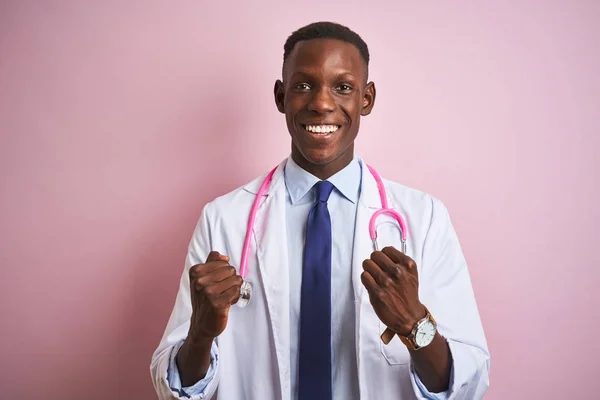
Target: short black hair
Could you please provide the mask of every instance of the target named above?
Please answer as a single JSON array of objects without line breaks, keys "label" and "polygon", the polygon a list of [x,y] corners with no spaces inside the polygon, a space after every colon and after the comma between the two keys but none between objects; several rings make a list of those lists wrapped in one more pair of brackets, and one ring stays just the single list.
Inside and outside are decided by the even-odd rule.
[{"label": "short black hair", "polygon": [[297,43],[301,41],[317,39],[334,39],[346,42],[352,44],[358,49],[367,69],[369,64],[370,57],[368,47],[364,40],[356,33],[344,25],[332,22],[315,22],[298,29],[289,36],[284,45],[284,64]]}]

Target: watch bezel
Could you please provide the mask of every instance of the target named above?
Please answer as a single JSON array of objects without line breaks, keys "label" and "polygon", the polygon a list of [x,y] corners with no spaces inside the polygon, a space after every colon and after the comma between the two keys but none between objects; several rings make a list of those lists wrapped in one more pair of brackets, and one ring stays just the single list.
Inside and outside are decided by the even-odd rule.
[{"label": "watch bezel", "polygon": [[[413,344],[418,348],[422,348],[428,346],[432,342],[435,337],[435,333],[437,332],[437,327],[435,323],[427,316],[419,321],[411,333],[412,339]],[[429,340],[424,344],[419,344],[417,341],[418,334],[421,328],[427,324],[431,324],[433,328],[433,334]]]}]

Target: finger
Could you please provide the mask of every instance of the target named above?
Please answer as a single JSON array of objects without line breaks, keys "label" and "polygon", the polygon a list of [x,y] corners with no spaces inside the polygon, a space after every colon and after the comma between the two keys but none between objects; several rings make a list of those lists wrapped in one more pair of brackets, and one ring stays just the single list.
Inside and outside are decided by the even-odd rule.
[{"label": "finger", "polygon": [[206,264],[200,264],[193,266],[190,270],[190,276],[192,280],[209,274],[213,271],[230,265],[228,262],[221,260],[216,261],[211,261]]},{"label": "finger", "polygon": [[403,253],[392,246],[387,246],[382,249],[382,253],[383,253],[395,262],[399,263],[403,263],[405,259],[411,259],[404,253]]},{"label": "finger", "polygon": [[368,271],[364,271],[361,275],[361,281],[369,293],[375,291],[377,287],[378,289],[378,285],[375,279]]},{"label": "finger", "polygon": [[380,285],[376,281],[374,277],[368,272],[364,271],[361,275],[361,281],[365,287],[369,296],[369,301],[374,307],[380,304],[384,295],[384,291]]},{"label": "finger", "polygon": [[239,301],[241,289],[241,286],[234,286],[224,292],[220,295],[219,301],[222,302],[223,307],[230,306],[235,304]]},{"label": "finger", "polygon": [[239,275],[235,275],[228,278],[220,282],[216,283],[204,288],[204,289],[208,296],[217,297],[229,290],[229,289],[237,287],[239,289],[243,283],[243,279]]},{"label": "finger", "polygon": [[372,252],[371,258],[382,270],[388,277],[394,278],[398,278],[401,274],[401,267],[398,265],[385,254],[382,252]]},{"label": "finger", "polygon": [[416,270],[416,264],[414,260],[404,253],[391,246],[383,248],[382,252],[395,263],[403,266],[409,270]]},{"label": "finger", "polygon": [[372,259],[368,259],[363,262],[363,269],[371,275],[379,286],[384,286],[385,281],[391,279],[387,275],[381,268],[380,266],[375,263]]},{"label": "finger", "polygon": [[237,271],[233,266],[227,265],[211,271],[208,273],[197,277],[196,282],[197,286],[204,287],[217,283],[236,275]]},{"label": "finger", "polygon": [[222,261],[229,262],[229,257],[225,255],[221,255],[219,252],[215,251],[211,251],[208,256],[205,264],[214,261]]}]

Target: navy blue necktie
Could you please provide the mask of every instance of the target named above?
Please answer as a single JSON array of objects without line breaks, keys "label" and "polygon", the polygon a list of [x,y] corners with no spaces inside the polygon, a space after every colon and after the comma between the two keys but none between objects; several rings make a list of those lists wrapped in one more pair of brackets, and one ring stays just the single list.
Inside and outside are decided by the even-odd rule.
[{"label": "navy blue necktie", "polygon": [[327,206],[327,201],[334,187],[329,181],[321,181],[316,184],[317,199],[309,214],[306,227],[301,294],[299,357],[299,400],[332,400],[331,351],[331,262],[332,244],[330,215]]}]

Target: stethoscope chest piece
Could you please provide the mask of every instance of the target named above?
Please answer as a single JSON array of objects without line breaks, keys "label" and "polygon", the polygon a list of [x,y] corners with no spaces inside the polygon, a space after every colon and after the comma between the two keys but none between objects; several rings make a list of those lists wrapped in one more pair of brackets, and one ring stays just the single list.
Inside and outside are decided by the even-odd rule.
[{"label": "stethoscope chest piece", "polygon": [[246,280],[244,280],[241,287],[239,300],[236,304],[241,308],[242,308],[246,307],[249,303],[251,298],[252,292],[252,287],[250,283]]}]

